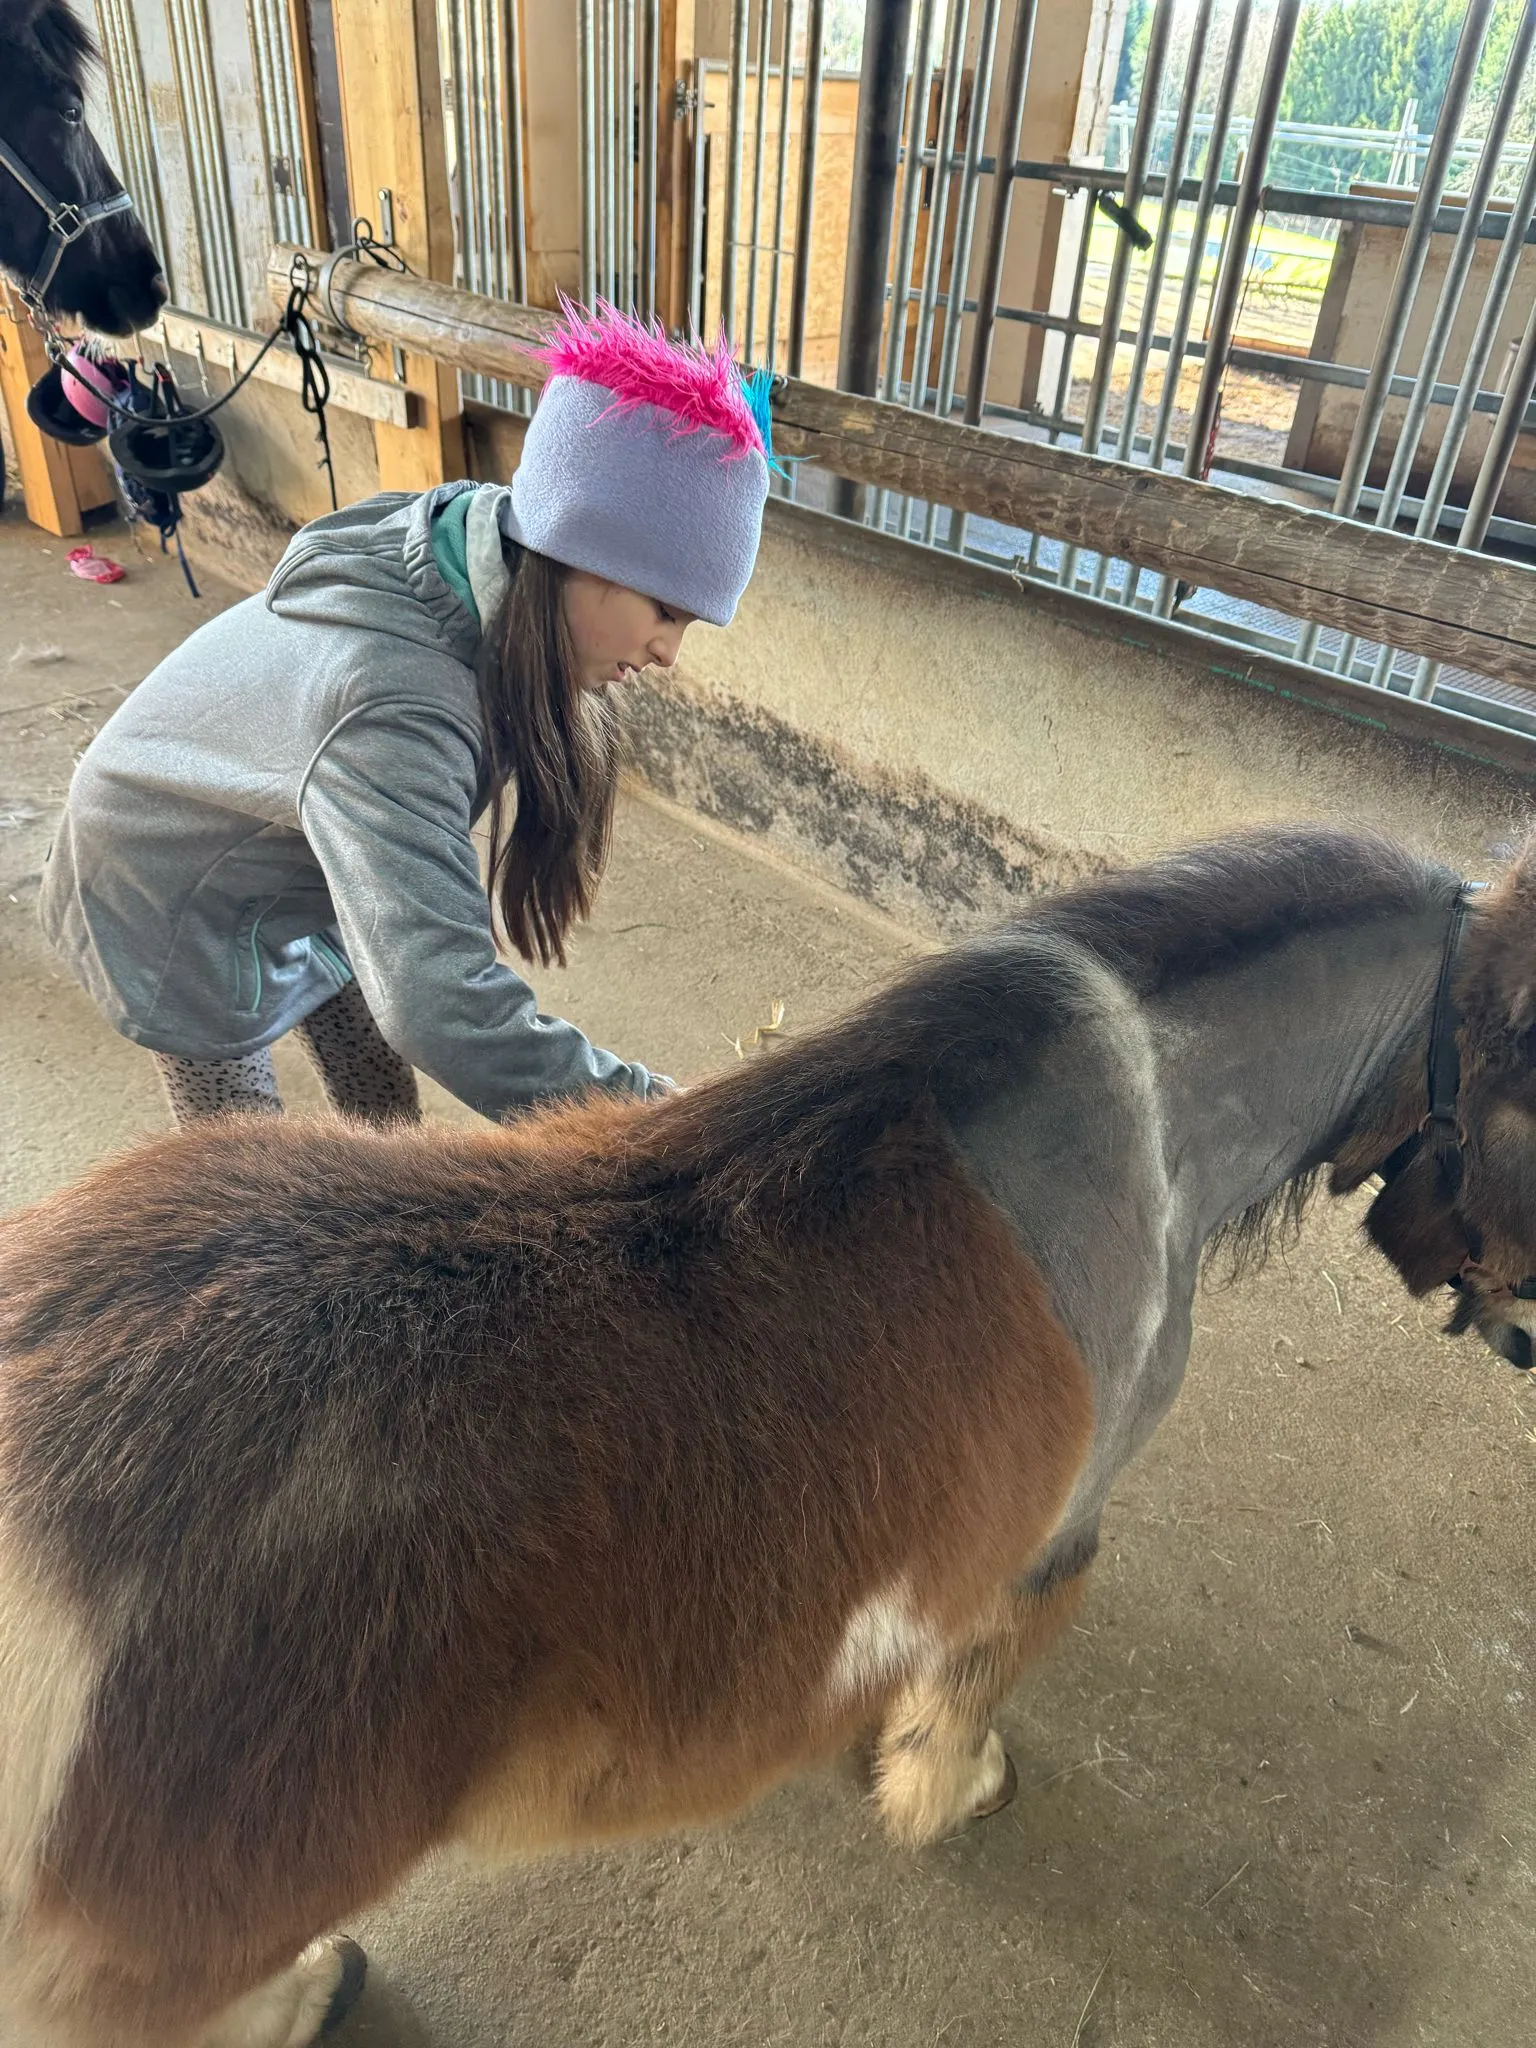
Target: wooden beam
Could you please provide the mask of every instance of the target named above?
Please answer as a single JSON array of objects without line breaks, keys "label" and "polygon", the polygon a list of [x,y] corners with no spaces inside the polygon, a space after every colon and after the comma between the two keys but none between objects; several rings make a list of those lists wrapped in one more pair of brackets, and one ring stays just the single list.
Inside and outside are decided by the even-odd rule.
[{"label": "wooden beam", "polygon": [[[332,0],[352,205],[383,236],[380,193],[388,192],[395,242],[414,271],[451,289],[454,255],[434,0]],[[401,382],[419,403],[419,421],[408,429],[377,422],[374,431],[380,488],[416,492],[464,474],[465,459],[455,367],[424,353],[406,353]]]},{"label": "wooden beam", "polygon": [[[774,398],[775,444],[785,456],[811,460],[836,475],[901,492],[1113,555],[1255,603],[1529,688],[1536,688],[1536,572],[1525,566],[1163,473],[1005,436],[795,380],[785,380]],[[338,267],[335,296],[356,332],[435,354],[441,360],[537,389],[544,373],[528,352],[550,328],[551,315],[352,263]],[[284,292],[292,250],[274,250],[268,275],[276,294]]]},{"label": "wooden beam", "polygon": [[74,447],[41,433],[25,410],[28,391],[47,368],[47,357],[41,339],[27,321],[14,317],[9,297],[0,289],[0,387],[21,478],[26,515],[33,524],[60,538],[81,534],[86,512],[115,502],[115,492],[105,460],[96,446]]}]

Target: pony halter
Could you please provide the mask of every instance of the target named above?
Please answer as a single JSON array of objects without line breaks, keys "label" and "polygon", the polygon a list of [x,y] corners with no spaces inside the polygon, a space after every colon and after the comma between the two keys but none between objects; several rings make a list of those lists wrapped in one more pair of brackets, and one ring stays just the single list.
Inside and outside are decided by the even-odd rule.
[{"label": "pony halter", "polygon": [[19,287],[22,303],[34,325],[46,335],[52,330],[52,322],[43,303],[66,249],[86,231],[102,220],[133,208],[133,199],[124,188],[105,199],[84,202],[60,201],[9,146],[0,139],[0,162],[44,213],[47,233],[42,255],[31,279]]}]

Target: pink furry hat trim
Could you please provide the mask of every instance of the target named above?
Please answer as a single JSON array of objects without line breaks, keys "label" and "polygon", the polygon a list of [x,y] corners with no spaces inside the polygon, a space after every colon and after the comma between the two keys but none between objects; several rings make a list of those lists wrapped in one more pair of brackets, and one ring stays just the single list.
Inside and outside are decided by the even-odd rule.
[{"label": "pink furry hat trim", "polygon": [[659,326],[622,312],[602,300],[591,314],[561,296],[562,325],[535,354],[547,366],[552,377],[569,377],[600,386],[613,394],[612,412],[627,412],[649,405],[673,416],[678,435],[709,431],[722,436],[728,444],[726,459],[738,459],[755,452],[769,459],[764,436],[745,394],[723,330],[713,345],[671,342]]}]

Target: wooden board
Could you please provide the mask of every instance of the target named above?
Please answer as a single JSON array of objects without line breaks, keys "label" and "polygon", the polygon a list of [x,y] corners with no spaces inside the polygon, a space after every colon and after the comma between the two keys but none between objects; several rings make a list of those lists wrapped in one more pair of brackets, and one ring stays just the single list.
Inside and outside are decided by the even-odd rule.
[{"label": "wooden board", "polygon": [[[795,380],[784,380],[774,397],[775,439],[781,454],[812,460],[835,475],[912,495],[1133,561],[1190,582],[1527,688],[1536,688],[1536,569],[1170,475],[1005,436]],[[428,282],[351,265],[338,267],[337,296],[357,330],[435,354],[439,360],[536,388],[543,370],[526,352],[549,330],[549,315]],[[269,266],[269,284],[281,291],[294,251],[278,248]]]},{"label": "wooden board", "polygon": [[[332,0],[345,127],[352,206],[381,232],[379,193],[386,189],[392,197],[394,239],[411,267],[425,278],[451,280],[454,260],[453,232],[444,143],[436,10],[432,0]],[[419,423],[407,429],[379,422],[374,429],[381,490],[419,491],[465,472],[457,379],[452,368],[422,354],[406,353],[402,383],[419,401]]]},{"label": "wooden board", "polygon": [[41,339],[26,321],[14,319],[8,295],[0,288],[0,390],[21,477],[26,515],[33,524],[58,537],[70,537],[84,531],[84,513],[115,502],[115,493],[106,462],[96,447],[74,448],[41,433],[26,412],[27,392],[48,366]]}]

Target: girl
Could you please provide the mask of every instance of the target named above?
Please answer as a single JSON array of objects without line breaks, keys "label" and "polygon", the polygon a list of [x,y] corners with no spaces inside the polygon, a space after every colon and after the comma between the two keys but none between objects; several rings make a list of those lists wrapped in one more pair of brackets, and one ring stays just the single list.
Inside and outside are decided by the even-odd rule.
[{"label": "girl", "polygon": [[[154,1052],[178,1122],[235,1109],[281,1109],[269,1046],[296,1029],[335,1108],[379,1119],[417,1116],[416,1068],[488,1117],[595,1085],[647,1096],[672,1084],[593,1045],[571,1024],[539,1014],[531,988],[497,957],[492,910],[524,959],[562,962],[570,926],[589,911],[607,856],[617,782],[616,722],[609,689],[650,664],[673,665],[689,622],[729,623],[754,564],[768,479],[766,378],[743,386],[724,347],[681,346],[606,308],[591,318],[569,309],[544,357],[550,371],[512,486],[449,484],[417,496],[384,494],[311,523],[291,542],[266,590],[204,625],[139,685],[82,756],[45,876],[40,912],[52,943],[118,1030]],[[470,827],[489,812],[488,903]]]}]

